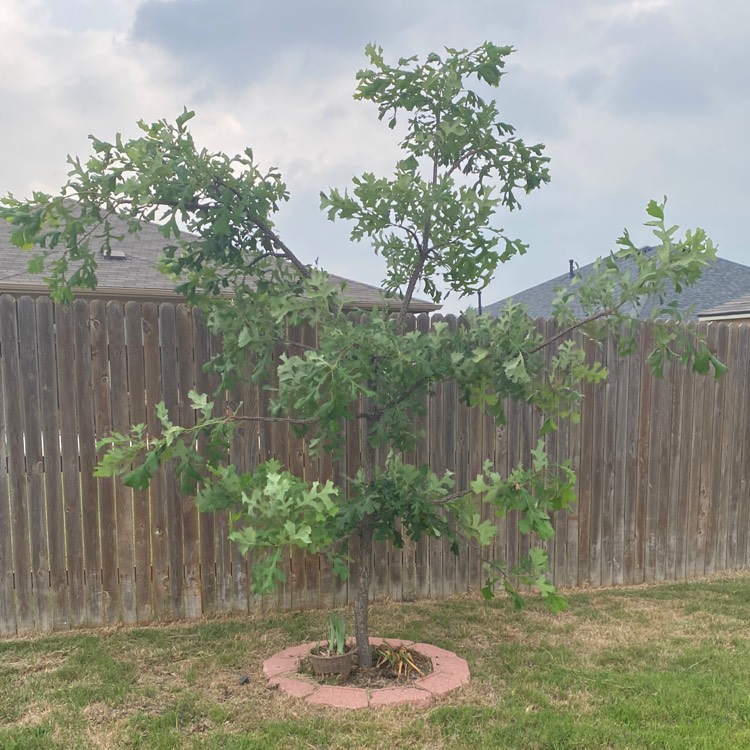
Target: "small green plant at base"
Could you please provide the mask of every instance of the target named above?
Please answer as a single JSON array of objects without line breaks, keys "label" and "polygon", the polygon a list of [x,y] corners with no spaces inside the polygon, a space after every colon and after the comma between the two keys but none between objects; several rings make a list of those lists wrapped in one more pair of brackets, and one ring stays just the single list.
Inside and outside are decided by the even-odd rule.
[{"label": "small green plant at base", "polygon": [[339,613],[330,613],[328,619],[328,633],[327,642],[322,642],[318,641],[317,645],[312,649],[311,654],[318,656],[337,656],[342,655],[348,652],[349,648],[346,643],[346,626],[344,616]]},{"label": "small green plant at base", "polygon": [[346,630],[345,621],[343,615],[338,613],[330,613],[328,618],[329,624],[328,648],[331,655],[339,655],[345,653],[346,645]]},{"label": "small green plant at base", "polygon": [[352,670],[354,651],[346,643],[346,630],[343,615],[330,612],[328,620],[328,641],[324,647],[319,643],[310,651],[308,660],[313,673],[318,677],[323,676],[337,674],[339,684],[347,681]]}]

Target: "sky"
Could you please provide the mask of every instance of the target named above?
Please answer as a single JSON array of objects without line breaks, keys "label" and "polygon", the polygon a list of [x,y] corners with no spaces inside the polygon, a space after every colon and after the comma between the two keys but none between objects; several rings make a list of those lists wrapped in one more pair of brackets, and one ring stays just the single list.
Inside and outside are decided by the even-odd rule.
[{"label": "sky", "polygon": [[[138,136],[137,120],[174,119],[185,107],[197,111],[191,127],[198,144],[234,155],[250,145],[262,166],[279,166],[292,196],[276,220],[281,237],[306,262],[316,261],[332,273],[378,285],[385,267],[366,245],[350,243],[347,224],[329,222],[319,210],[319,191],[348,185],[353,175],[368,171],[388,175],[399,156],[397,136],[378,120],[374,105],[353,100],[356,71],[365,65],[364,46],[371,41],[383,47],[387,60],[446,48],[475,48],[486,40],[515,47],[496,97],[502,119],[514,125],[526,143],[545,143],[552,182],[523,199],[521,211],[500,213],[495,225],[530,245],[529,253],[500,267],[482,297],[486,305],[567,271],[569,258],[583,265],[614,249],[616,239],[626,227],[637,244],[649,244],[652,238],[643,224],[648,200],[667,198],[667,220],[685,229],[701,226],[719,247],[720,257],[750,265],[748,230],[750,155],[750,4],[745,0],[487,0],[315,0],[7,0],[0,1],[0,194],[30,195],[32,190],[58,191],[66,179],[66,156],[90,154],[89,133],[105,140]],[[454,313],[477,300],[449,298],[444,309]]]}]

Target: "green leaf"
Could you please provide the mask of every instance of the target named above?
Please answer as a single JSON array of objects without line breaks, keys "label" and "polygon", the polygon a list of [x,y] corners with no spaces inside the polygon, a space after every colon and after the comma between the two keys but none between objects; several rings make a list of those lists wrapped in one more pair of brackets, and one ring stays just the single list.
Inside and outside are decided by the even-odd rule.
[{"label": "green leaf", "polygon": [[512,584],[506,579],[503,583],[504,589],[510,598],[515,609],[519,610],[523,609],[525,602],[523,598]]},{"label": "green leaf", "polygon": [[703,345],[695,354],[692,367],[695,372],[701,375],[705,375],[709,372],[711,360],[711,355],[708,349]]},{"label": "green leaf", "polygon": [[[647,356],[647,363],[654,373],[655,376],[659,378],[663,377],[663,352],[659,350],[654,350]],[[694,369],[700,373],[700,370],[696,368],[696,364],[694,362]],[[706,366],[706,370],[703,374],[708,371],[708,366]]]},{"label": "green leaf", "polygon": [[185,108],[182,114],[176,118],[176,123],[179,129],[183,128],[186,123],[195,116],[195,111],[189,111]]},{"label": "green leaf", "polygon": [[659,204],[653,199],[649,201],[646,211],[648,215],[653,217],[659,220],[664,220],[664,215],[663,204]]},{"label": "green leaf", "polygon": [[243,327],[240,332],[237,341],[238,346],[243,349],[250,343],[252,339],[252,335],[248,327]]},{"label": "green leaf", "polygon": [[32,257],[27,266],[28,272],[36,275],[41,274],[44,270],[44,255],[38,254]]},{"label": "green leaf", "polygon": [[124,475],[123,480],[124,485],[136,490],[144,490],[148,488],[152,477],[151,473],[143,466],[142,466]]},{"label": "green leaf", "polygon": [[477,532],[479,544],[483,546],[489,545],[490,543],[497,534],[497,529],[496,524],[492,523],[489,521],[478,523],[474,526],[476,532]]},{"label": "green leaf", "polygon": [[513,382],[521,384],[525,383],[529,383],[531,379],[527,371],[523,355],[519,352],[516,356],[509,360],[504,365],[504,370],[507,377]]},{"label": "green leaf", "polygon": [[543,436],[548,434],[558,429],[558,425],[554,418],[550,417],[545,420],[540,429],[540,435]]},{"label": "green leaf", "polygon": [[564,596],[557,593],[548,593],[545,597],[545,602],[553,614],[557,614],[565,611],[568,607],[568,603]]},{"label": "green leaf", "polygon": [[711,364],[714,369],[714,376],[716,380],[720,379],[728,370],[727,366],[725,365],[712,354],[710,354],[709,357]]},{"label": "green leaf", "polygon": [[544,442],[540,439],[537,444],[536,448],[531,450],[531,454],[533,458],[533,466],[535,472],[540,472],[546,468],[549,464],[548,456],[545,449]]},{"label": "green leaf", "polygon": [[540,548],[530,548],[528,555],[535,571],[543,571],[547,569],[548,565],[548,557],[546,551]]}]

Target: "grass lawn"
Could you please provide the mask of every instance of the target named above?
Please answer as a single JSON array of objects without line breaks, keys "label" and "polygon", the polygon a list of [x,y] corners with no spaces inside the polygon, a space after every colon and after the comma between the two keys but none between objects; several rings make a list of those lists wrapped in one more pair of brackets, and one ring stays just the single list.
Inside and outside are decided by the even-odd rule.
[{"label": "grass lawn", "polygon": [[201,623],[77,633],[0,641],[0,748],[6,750],[112,748],[214,748],[222,750],[340,748],[540,748],[721,748],[750,748],[750,575],[708,581],[571,594],[569,611],[555,617],[534,604],[518,614],[503,599],[485,605],[475,596],[433,602],[373,605],[371,619],[373,634],[425,641],[457,652],[469,661],[473,682],[424,709],[404,707],[385,710],[338,713],[331,709],[312,707],[268,689],[261,675],[262,660],[280,648],[324,637],[324,612],[289,613],[208,621]]}]

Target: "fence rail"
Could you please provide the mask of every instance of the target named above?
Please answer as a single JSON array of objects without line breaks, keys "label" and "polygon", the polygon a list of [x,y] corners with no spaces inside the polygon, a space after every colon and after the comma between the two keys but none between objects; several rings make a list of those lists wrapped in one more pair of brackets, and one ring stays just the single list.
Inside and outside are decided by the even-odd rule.
[{"label": "fence rail", "polygon": [[[214,391],[218,383],[202,367],[221,345],[188,306],[165,303],[160,305],[79,300],[69,306],[55,306],[50,299],[4,296],[0,305],[0,635],[198,616],[209,612],[318,607],[349,602],[349,586],[335,577],[325,559],[294,551],[284,557],[287,581],[276,595],[259,597],[250,593],[248,563],[227,540],[228,520],[226,513],[200,514],[166,469],[160,471],[148,491],[131,491],[118,479],[93,477],[96,439],[143,421],[154,430],[154,405],[163,399],[173,420],[189,425],[194,416],[185,400],[188,390]],[[730,367],[728,376],[717,382],[669,365],[662,380],[653,378],[644,360],[650,345],[650,329],[642,328],[636,355],[618,361],[612,341],[586,344],[589,356],[602,356],[611,374],[605,385],[586,388],[580,424],[567,424],[546,439],[549,452],[557,459],[570,458],[578,476],[578,501],[572,512],[554,515],[555,538],[547,544],[553,578],[561,586],[604,586],[686,578],[747,567],[750,562],[750,378],[750,326],[716,323],[699,325],[713,352]],[[407,458],[454,471],[458,486],[465,486],[488,457],[502,473],[526,459],[540,427],[539,415],[523,405],[509,403],[507,425],[497,427],[489,417],[462,404],[454,384],[437,386],[418,425],[426,436]],[[400,599],[439,597],[481,586],[480,550],[474,545],[455,558],[444,541],[423,539],[398,549],[388,542],[375,542],[373,596]],[[346,448],[340,461],[310,458],[303,442],[283,425],[252,423],[237,432],[232,447],[233,460],[246,467],[273,456],[308,479],[351,477],[359,467],[361,436],[357,421],[346,427]],[[482,555],[516,561],[530,542],[518,533],[518,519],[513,513],[495,520],[499,531],[494,547]],[[230,396],[246,414],[263,414],[268,405],[266,392],[249,387]],[[440,317],[422,314],[409,323],[423,331]],[[315,331],[296,331],[301,343],[315,345]],[[223,413],[225,401],[218,397],[215,408]]]}]

